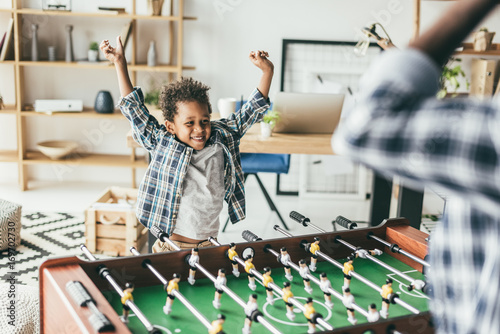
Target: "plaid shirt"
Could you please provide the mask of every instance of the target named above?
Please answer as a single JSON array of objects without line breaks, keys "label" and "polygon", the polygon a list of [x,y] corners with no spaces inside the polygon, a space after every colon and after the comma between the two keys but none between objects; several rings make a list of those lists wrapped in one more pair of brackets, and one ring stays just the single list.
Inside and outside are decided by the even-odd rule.
[{"label": "plaid shirt", "polygon": [[[167,131],[165,125],[160,125],[154,117],[150,115],[144,104],[144,97],[140,88],[135,88],[133,92],[120,100],[119,105],[122,112],[131,124],[133,132],[133,138],[151,154],[151,160],[139,188],[136,214],[139,221],[148,228],[154,225],[158,226],[170,236],[173,232],[182,194],[182,184],[193,152],[192,148],[177,140]],[[222,144],[224,155],[224,168],[225,200],[228,204],[228,211],[231,221],[235,223],[245,218],[244,178],[240,161],[239,145],[240,139],[253,124],[262,119],[264,113],[269,107],[269,101],[265,99],[259,91],[255,89],[242,109],[227,119],[211,121],[211,135],[206,145]]]},{"label": "plaid shirt", "polygon": [[431,59],[417,50],[408,49],[403,51],[391,50],[384,53],[363,77],[358,102],[331,141],[336,153],[346,155],[382,173],[400,176],[416,185],[427,185],[448,195],[443,221],[431,235],[430,256],[431,268],[427,277],[432,288],[430,307],[439,333],[500,333],[500,131],[499,106],[497,100],[451,99],[436,100],[435,95],[439,88],[439,78],[441,70]]}]

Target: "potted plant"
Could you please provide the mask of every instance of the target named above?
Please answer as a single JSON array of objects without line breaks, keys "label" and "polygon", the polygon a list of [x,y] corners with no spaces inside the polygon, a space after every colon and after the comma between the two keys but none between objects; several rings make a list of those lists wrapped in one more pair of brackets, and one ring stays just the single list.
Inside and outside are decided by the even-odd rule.
[{"label": "potted plant", "polygon": [[160,123],[164,122],[162,111],[161,112],[159,101],[160,89],[156,88],[147,92],[144,97],[144,102],[150,114],[154,116]]},{"label": "potted plant", "polygon": [[264,138],[268,138],[271,136],[272,130],[279,120],[280,119],[280,115],[278,111],[274,111],[270,110],[264,115],[262,122],[261,123],[261,137]]},{"label": "potted plant", "polygon": [[91,62],[95,62],[99,60],[99,44],[96,42],[91,42],[89,46],[88,55],[88,60]]},{"label": "potted plant", "polygon": [[456,62],[460,62],[462,59],[457,59],[451,58],[448,64],[444,66],[440,79],[441,88],[437,94],[437,98],[442,98],[446,97],[451,92],[451,97],[455,97],[458,95],[456,92],[461,85],[459,78],[463,78],[465,80],[466,88],[469,89],[469,83],[465,74],[460,65],[457,65],[452,67],[450,63]]},{"label": "potted plant", "polygon": [[477,52],[485,51],[489,49],[492,43],[493,37],[495,36],[495,32],[489,32],[487,28],[484,27],[474,34],[474,38],[473,45],[474,51],[479,51]]}]

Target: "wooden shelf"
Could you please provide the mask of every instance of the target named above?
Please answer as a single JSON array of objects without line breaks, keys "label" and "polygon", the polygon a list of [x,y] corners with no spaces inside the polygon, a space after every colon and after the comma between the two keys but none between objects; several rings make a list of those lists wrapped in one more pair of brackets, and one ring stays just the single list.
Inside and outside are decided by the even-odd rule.
[{"label": "wooden shelf", "polygon": [[17,63],[13,60],[3,60],[5,61],[0,61],[0,65],[14,65]]},{"label": "wooden shelf", "polygon": [[28,151],[23,161],[23,165],[52,164],[57,164],[66,163],[71,166],[98,166],[121,167],[146,168],[147,164],[145,161],[141,160],[132,161],[130,155],[95,154],[91,153],[76,153],[60,160],[52,160],[38,151]]},{"label": "wooden shelf", "polygon": [[472,43],[463,43],[462,46],[463,46],[463,50],[462,51],[458,51],[453,54],[458,55],[469,55],[488,56],[500,56],[500,44],[492,44],[489,50],[485,51],[474,51]]},{"label": "wooden shelf", "polygon": [[[15,12],[20,14],[35,15],[59,16],[80,17],[95,17],[129,19],[149,20],[168,21],[180,21],[180,18],[177,16],[161,16],[141,15],[125,13],[121,14],[101,12],[100,11],[92,12],[84,12],[62,11],[46,11],[39,9],[22,8],[24,9],[19,9]],[[183,17],[182,20],[197,20],[197,17]]]},{"label": "wooden shelf", "polygon": [[[158,72],[162,72],[173,73],[178,71],[178,67],[174,65],[166,65],[148,66],[145,64],[138,64],[136,65],[130,65],[129,64],[128,69],[132,71],[139,71]],[[191,66],[182,66],[182,70],[195,70],[195,67]]]},{"label": "wooden shelf", "polygon": [[0,8],[0,12],[9,12],[11,13],[15,11],[11,8]]},{"label": "wooden shelf", "polygon": [[102,69],[110,69],[115,70],[115,68],[111,62],[100,62],[96,63],[88,62],[80,62],[76,61],[72,62],[66,62],[61,60],[57,61],[30,61],[22,60],[24,61],[19,61],[19,65],[25,67],[62,67],[79,68]]},{"label": "wooden shelf", "polygon": [[18,152],[15,150],[0,150],[0,161],[5,162],[17,162],[18,160]]},{"label": "wooden shelf", "polygon": [[97,113],[94,109],[88,108],[81,112],[57,112],[49,113],[30,111],[22,111],[20,116],[27,117],[56,117],[79,118],[102,118],[121,119],[125,119],[125,118],[118,109],[113,113],[105,114],[101,113]]},{"label": "wooden shelf", "polygon": [[16,114],[17,110],[15,105],[5,105],[4,109],[2,109],[0,110],[0,114]]}]

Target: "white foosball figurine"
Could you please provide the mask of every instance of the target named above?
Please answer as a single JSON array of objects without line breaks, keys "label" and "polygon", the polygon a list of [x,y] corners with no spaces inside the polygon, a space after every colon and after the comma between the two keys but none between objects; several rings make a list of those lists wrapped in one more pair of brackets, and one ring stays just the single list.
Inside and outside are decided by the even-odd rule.
[{"label": "white foosball figurine", "polygon": [[199,262],[198,248],[193,248],[191,252],[191,254],[189,258],[188,263],[190,267],[189,271],[188,282],[192,285],[194,285],[195,281],[195,274],[197,269],[196,264],[200,263]]},{"label": "white foosball figurine", "polygon": [[312,289],[310,283],[310,279],[306,276],[311,273],[310,272],[305,260],[301,259],[299,262],[299,273],[303,279],[304,287],[305,291],[311,294],[313,290]]},{"label": "white foosball figurine", "polygon": [[254,315],[254,312],[258,310],[257,298],[257,294],[251,294],[247,303],[245,307],[245,313],[246,317],[245,319],[244,328],[242,329],[242,333],[245,334],[251,334],[251,331],[252,319]]},{"label": "white foosball figurine", "polygon": [[285,272],[285,278],[289,280],[290,281],[292,281],[293,277],[291,273],[291,269],[289,265],[289,263],[291,260],[290,256],[287,251],[286,247],[282,247],[280,250],[280,254],[278,260],[283,264]]},{"label": "white foosball figurine", "polygon": [[214,307],[214,308],[219,309],[221,305],[220,301],[223,293],[222,286],[226,285],[227,281],[224,268],[220,268],[218,272],[218,275],[215,282],[214,281],[215,291],[216,289],[214,299],[212,303]]},{"label": "white foosball figurine", "polygon": [[326,273],[324,273],[324,272],[320,274],[320,288],[323,292],[324,293],[325,303],[329,308],[333,308],[334,305],[331,299],[331,293],[328,291],[331,287],[331,283],[328,279]]},{"label": "white foosball figurine", "polygon": [[367,318],[368,322],[372,323],[378,321],[380,318],[379,312],[377,311],[376,306],[373,302],[372,304],[370,304],[368,311],[368,316]]},{"label": "white foosball figurine", "polygon": [[347,320],[353,325],[357,325],[357,320],[355,317],[355,312],[353,307],[354,301],[355,303],[354,297],[351,292],[349,288],[346,288],[343,292],[344,297],[343,298],[343,303],[347,310],[348,318]]}]

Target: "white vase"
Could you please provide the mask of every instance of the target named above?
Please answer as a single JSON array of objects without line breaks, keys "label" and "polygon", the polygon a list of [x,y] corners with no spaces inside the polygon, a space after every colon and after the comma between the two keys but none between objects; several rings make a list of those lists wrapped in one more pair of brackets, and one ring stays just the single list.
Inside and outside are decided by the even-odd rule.
[{"label": "white vase", "polygon": [[264,139],[268,138],[271,136],[272,132],[272,128],[271,124],[262,122],[260,123],[261,127],[261,138]]},{"label": "white vase", "polygon": [[66,25],[66,45],[65,60],[66,62],[70,62],[74,61],[73,45],[72,40],[72,34],[73,26],[71,25]]},{"label": "white vase", "polygon": [[156,66],[156,52],[155,41],[151,41],[150,44],[150,46],[147,55],[147,65],[150,66]]},{"label": "white vase", "polygon": [[91,62],[97,62],[99,59],[99,52],[96,50],[88,50],[88,61]]},{"label": "white vase", "polygon": [[37,24],[33,24],[31,25],[32,33],[32,51],[31,49],[32,55],[32,61],[38,61],[38,36],[37,34],[38,26]]}]

